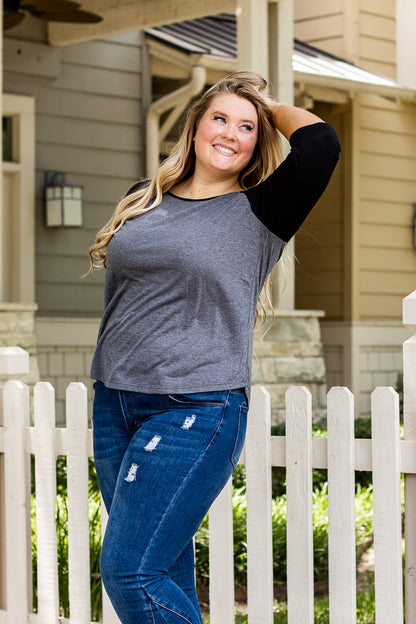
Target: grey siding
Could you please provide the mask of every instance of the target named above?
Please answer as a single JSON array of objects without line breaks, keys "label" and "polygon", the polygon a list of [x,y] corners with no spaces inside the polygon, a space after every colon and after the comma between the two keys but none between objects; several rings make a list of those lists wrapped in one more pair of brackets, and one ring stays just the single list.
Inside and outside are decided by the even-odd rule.
[{"label": "grey siding", "polygon": [[[143,35],[139,31],[66,47],[60,50],[59,78],[28,74],[23,63],[17,72],[15,58],[12,71],[8,70],[7,55],[5,61],[4,92],[33,95],[36,100],[36,300],[39,306],[39,314],[55,316],[99,316],[102,310],[104,271],[82,279],[81,275],[88,269],[87,253],[97,231],[108,219],[116,203],[132,182],[144,175],[144,133],[143,122],[150,91],[150,78]],[[84,226],[80,229],[47,229],[44,225],[44,176],[46,171],[63,171],[69,183],[78,184],[84,186]]]}]

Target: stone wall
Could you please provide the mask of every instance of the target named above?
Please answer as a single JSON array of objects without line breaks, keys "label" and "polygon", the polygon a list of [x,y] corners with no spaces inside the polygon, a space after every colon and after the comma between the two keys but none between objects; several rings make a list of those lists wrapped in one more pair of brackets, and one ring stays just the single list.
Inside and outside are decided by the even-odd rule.
[{"label": "stone wall", "polygon": [[272,424],[275,425],[285,421],[285,391],[292,385],[299,385],[306,386],[312,394],[313,416],[314,422],[320,422],[326,418],[326,374],[319,319],[324,313],[317,311],[296,310],[288,312],[279,312],[268,332],[261,338],[262,327],[255,331],[253,366],[253,383],[264,385],[271,395],[272,419]]},{"label": "stone wall", "polygon": [[18,346],[29,352],[29,364],[30,368],[29,373],[23,380],[27,384],[32,385],[39,380],[39,373],[37,359],[37,351],[35,334],[34,319],[35,312],[37,309],[37,304],[9,303],[0,303],[0,347]]}]

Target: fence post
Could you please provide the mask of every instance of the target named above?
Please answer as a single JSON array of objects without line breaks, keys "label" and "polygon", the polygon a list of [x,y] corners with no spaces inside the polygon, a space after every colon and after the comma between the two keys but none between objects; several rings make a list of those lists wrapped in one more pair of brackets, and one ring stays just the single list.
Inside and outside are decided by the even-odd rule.
[{"label": "fence post", "polygon": [[7,607],[7,624],[19,624],[27,619],[28,610],[31,606],[31,560],[30,537],[30,468],[29,459],[25,452],[25,427],[29,425],[30,409],[28,387],[19,380],[29,371],[29,355],[18,347],[0,348],[0,425],[2,425],[3,441],[0,469],[0,500],[1,518],[0,522],[1,574],[0,578],[1,608]]},{"label": "fence post", "polygon": [[[403,324],[412,331],[412,336],[403,343],[403,386],[404,436],[405,440],[416,440],[416,290],[403,300]],[[416,622],[416,534],[415,530],[416,522],[416,474],[406,474],[405,479],[405,542],[406,546],[405,565],[405,586],[406,622]]]},{"label": "fence post", "polygon": [[251,394],[251,403],[247,426],[246,451],[246,482],[247,504],[247,580],[248,620],[249,624],[273,624],[273,560],[272,527],[271,456],[271,418],[269,393],[263,388],[259,386],[253,386]]}]

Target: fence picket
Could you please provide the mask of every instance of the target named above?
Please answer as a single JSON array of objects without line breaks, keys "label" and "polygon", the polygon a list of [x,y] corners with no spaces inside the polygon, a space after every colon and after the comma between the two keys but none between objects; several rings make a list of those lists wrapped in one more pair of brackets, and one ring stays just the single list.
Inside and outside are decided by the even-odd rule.
[{"label": "fence picket", "polygon": [[54,444],[55,414],[55,392],[51,384],[46,382],[38,382],[34,390],[34,440],[35,462],[37,566],[38,606],[38,612],[41,619],[46,622],[56,622],[59,614],[59,596],[57,562],[56,504],[56,454]]},{"label": "fence picket", "polygon": [[401,531],[401,502],[400,457],[399,400],[397,393],[391,388],[379,388],[373,391],[371,399],[372,423],[373,476],[374,537],[375,571],[376,624],[403,624],[402,556]]},{"label": "fence picket", "polygon": [[29,458],[25,452],[25,426],[29,425],[30,416],[29,407],[29,388],[20,381],[9,381],[4,388],[4,443],[5,447],[4,462],[5,490],[6,567],[6,574],[7,586],[6,592],[7,614],[7,624],[21,624],[26,621],[28,612],[32,611],[31,598],[30,498],[30,469]]},{"label": "fence picket", "polygon": [[90,575],[89,530],[88,509],[88,424],[87,401],[87,388],[81,383],[71,383],[68,387],[66,393],[66,421],[68,433],[67,466],[68,508],[68,555],[69,589],[70,621],[79,624],[88,624],[91,620]]},{"label": "fence picket", "polygon": [[[403,323],[412,333],[411,337],[403,343],[403,411],[404,439],[410,443],[416,441],[416,357],[416,290],[403,300]],[[415,529],[416,523],[416,474],[405,474],[405,527],[406,543],[405,588],[406,622],[416,622],[416,533]]]},{"label": "fence picket", "polygon": [[233,540],[232,479],[230,479],[223,490],[214,502],[209,513],[209,560],[210,580],[209,584],[210,598],[210,624],[234,624],[235,620],[234,611],[234,563]]},{"label": "fence picket", "polygon": [[312,495],[312,410],[311,393],[304,387],[290,387],[286,393],[286,472],[287,502],[287,578],[288,618],[288,624],[313,624],[314,618],[313,554]]},{"label": "fence picket", "polygon": [[356,624],[356,556],[355,533],[355,485],[354,398],[348,388],[334,387],[328,392],[327,407],[328,491],[328,525],[329,561],[329,590],[330,622],[337,624]]},{"label": "fence picket", "polygon": [[256,386],[252,388],[250,410],[247,423],[246,454],[247,534],[247,580],[248,624],[273,624],[273,554],[271,504],[271,485],[270,396],[264,388]]}]

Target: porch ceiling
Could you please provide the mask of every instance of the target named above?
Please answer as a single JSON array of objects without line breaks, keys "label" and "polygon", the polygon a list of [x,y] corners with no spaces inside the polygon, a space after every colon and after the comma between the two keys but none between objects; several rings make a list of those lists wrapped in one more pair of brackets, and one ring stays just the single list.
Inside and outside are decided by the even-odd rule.
[{"label": "porch ceiling", "polygon": [[237,0],[82,0],[82,9],[88,11],[99,14],[103,19],[99,24],[82,24],[48,23],[48,42],[54,46],[62,46],[121,33],[144,29],[170,23],[193,19],[226,11],[233,11],[236,7]]}]

